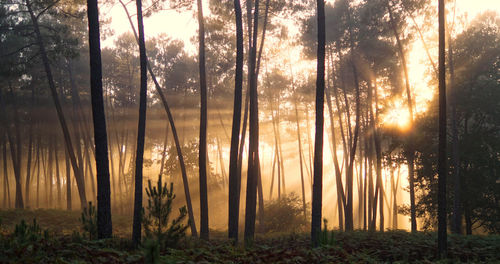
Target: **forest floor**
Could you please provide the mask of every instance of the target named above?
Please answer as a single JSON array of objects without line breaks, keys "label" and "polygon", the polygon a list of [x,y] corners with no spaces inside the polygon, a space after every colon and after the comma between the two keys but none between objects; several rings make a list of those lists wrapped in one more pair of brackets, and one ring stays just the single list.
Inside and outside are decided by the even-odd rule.
[{"label": "forest floor", "polygon": [[[89,240],[82,231],[82,225],[79,220],[80,213],[57,210],[0,210],[0,263],[145,263],[148,256],[156,256],[160,263],[335,263],[455,263],[459,262],[476,263],[500,263],[500,235],[478,236],[461,236],[449,235],[448,259],[438,261],[436,249],[436,234],[431,232],[420,232],[413,234],[403,231],[371,232],[362,231],[346,232],[335,231],[321,234],[322,244],[319,248],[311,248],[308,234],[274,234],[258,235],[253,246],[246,248],[242,245],[234,246],[227,240],[224,232],[211,232],[211,241],[203,241],[192,238],[183,239],[176,247],[162,250],[156,254],[146,242],[140,249],[133,249],[130,244],[131,216],[113,216],[113,230],[116,238],[104,240]],[[33,225],[33,220],[36,216],[37,225]],[[26,224],[20,224],[24,218]]]}]

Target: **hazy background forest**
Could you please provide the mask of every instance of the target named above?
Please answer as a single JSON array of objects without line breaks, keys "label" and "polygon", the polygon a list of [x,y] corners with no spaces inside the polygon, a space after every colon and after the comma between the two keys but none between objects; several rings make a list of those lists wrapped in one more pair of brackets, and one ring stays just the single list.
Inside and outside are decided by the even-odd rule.
[{"label": "hazy background forest", "polygon": [[[438,58],[437,1],[419,0],[332,1],[326,1],[326,86],[323,164],[323,217],[327,219],[329,228],[384,230],[388,229],[433,230],[437,228],[437,171],[438,129],[437,64]],[[86,6],[80,0],[5,0],[0,5],[0,158],[0,208],[49,208],[81,210],[82,197],[95,203],[97,197],[95,155],[90,96],[90,79]],[[259,142],[259,176],[257,198],[257,232],[309,231],[314,153],[316,65],[316,5],[313,1],[260,0],[257,48],[257,73]],[[472,234],[500,233],[500,6],[496,0],[449,0],[447,4],[447,30],[448,160],[447,211],[451,231]],[[199,145],[200,135],[200,98],[197,8],[191,1],[149,1],[143,1],[145,39],[149,64],[170,106],[183,156],[196,226],[200,225]],[[104,102],[106,115],[111,181],[112,216],[132,216],[134,200],[134,179],[140,83],[139,47],[131,27],[136,27],[135,1],[109,1],[100,2],[100,16]],[[234,7],[231,1],[203,0],[208,107],[207,156],[208,217],[210,229],[224,231],[228,229],[229,160],[233,111],[236,54]],[[162,176],[164,181],[173,182],[175,195],[173,209],[186,205],[186,190],[170,123],[155,86],[149,75],[144,160],[144,186]],[[241,145],[240,152],[241,177],[240,228],[244,222],[248,145],[247,119],[248,75],[248,21],[254,4],[243,1],[244,57]],[[39,47],[40,41],[44,43],[56,90],[71,137],[77,166],[72,167],[49,85]],[[75,167],[83,177],[83,185],[76,184]],[[33,26],[33,18],[37,21],[42,39],[38,39]]]}]

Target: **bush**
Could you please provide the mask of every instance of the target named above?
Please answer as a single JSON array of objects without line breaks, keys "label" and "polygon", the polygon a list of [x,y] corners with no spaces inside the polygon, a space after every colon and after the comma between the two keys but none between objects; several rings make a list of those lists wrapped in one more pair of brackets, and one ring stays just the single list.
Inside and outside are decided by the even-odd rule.
[{"label": "bush", "polygon": [[146,191],[148,197],[147,214],[145,214],[143,209],[143,226],[145,231],[146,239],[152,240],[150,239],[156,240],[161,248],[172,247],[177,244],[179,240],[185,236],[185,232],[188,226],[182,224],[187,215],[187,208],[184,206],[179,209],[179,216],[171,221],[169,225],[169,220],[172,210],[172,203],[175,198],[173,191],[173,184],[171,183],[169,188],[167,188],[167,184],[162,184],[161,177],[160,176],[156,186],[154,188],[149,179],[148,184]]},{"label": "bush", "polygon": [[34,217],[32,225],[26,224],[27,223],[23,220],[18,224],[16,224],[13,236],[18,243],[33,242],[37,242],[43,238],[46,239],[48,238],[48,230],[42,230]]},{"label": "bush", "polygon": [[271,200],[265,205],[264,216],[264,222],[260,224],[260,230],[265,233],[274,232],[296,232],[305,230],[308,224],[308,214],[304,215],[302,200],[293,192],[279,199]]},{"label": "bush", "polygon": [[89,241],[90,240],[97,238],[97,212],[95,206],[92,205],[92,201],[91,203],[90,201],[88,207],[83,209],[80,220],[81,224],[82,222],[84,232],[88,234]]}]

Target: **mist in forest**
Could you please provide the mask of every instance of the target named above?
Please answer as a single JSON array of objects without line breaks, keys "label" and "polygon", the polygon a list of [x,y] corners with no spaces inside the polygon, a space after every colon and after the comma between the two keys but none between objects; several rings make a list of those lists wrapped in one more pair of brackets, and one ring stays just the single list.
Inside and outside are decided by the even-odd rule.
[{"label": "mist in forest", "polygon": [[[191,234],[197,228],[202,236],[210,231],[231,232],[231,206],[235,206],[237,232],[247,235],[248,221],[253,221],[255,232],[309,232],[311,223],[317,132],[318,72],[317,68],[318,32],[316,5],[314,1],[259,1],[241,1],[240,28],[235,21],[235,10],[232,1],[187,1],[142,2],[145,24],[138,28],[135,2],[100,3],[100,61],[102,65],[102,97],[107,145],[110,208],[112,217],[127,217],[131,223],[137,212],[137,180],[145,190],[150,182],[174,183],[173,215],[180,215],[178,208],[187,206]],[[327,228],[343,230],[437,230],[438,224],[439,81],[437,11],[436,2],[423,0],[359,1],[326,1],[324,9],[325,29],[323,64],[322,190],[320,216],[327,221]],[[79,211],[89,202],[98,203],[97,150],[96,123],[89,50],[87,6],[73,1],[16,1],[0,3],[0,205],[1,209],[53,209]],[[447,1],[446,69],[447,121],[446,216],[451,233],[498,234],[500,230],[500,17],[498,4],[474,4],[464,1]],[[274,224],[285,221],[279,210],[289,211],[294,222],[282,230],[274,229]],[[145,208],[149,198],[143,190],[141,203]],[[236,159],[231,160],[231,149],[235,146]],[[204,177],[200,172],[200,163],[206,168]],[[137,163],[143,168],[138,179]],[[231,176],[231,161],[236,173]],[[234,98],[239,87],[239,99]],[[253,211],[253,219],[246,216]]]}]

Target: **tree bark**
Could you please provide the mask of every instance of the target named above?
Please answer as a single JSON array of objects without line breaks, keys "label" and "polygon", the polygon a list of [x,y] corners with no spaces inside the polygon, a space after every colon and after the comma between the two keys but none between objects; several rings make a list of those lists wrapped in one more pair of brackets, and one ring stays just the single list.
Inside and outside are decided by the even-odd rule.
[{"label": "tree bark", "polygon": [[316,116],[315,137],[314,160],[314,173],[313,184],[312,207],[311,230],[311,235],[312,245],[316,248],[319,244],[319,236],[321,231],[322,211],[322,199],[323,177],[323,140],[324,118],[324,105],[325,83],[325,45],[326,39],[325,34],[325,5],[324,0],[317,0],[317,16],[318,32],[317,36],[318,40],[317,53],[317,68],[316,91]]},{"label": "tree bark", "polygon": [[206,81],[205,58],[205,35],[202,2],[201,0],[197,0],[198,12],[199,36],[199,54],[200,96],[201,103],[200,116],[199,152],[199,177],[200,199],[200,238],[207,240],[209,239],[208,196],[207,191],[207,130],[207,86]]},{"label": "tree bark", "polygon": [[[102,82],[102,69],[100,43],[99,21],[97,0],[87,0],[88,11],[89,43],[91,80],[91,93],[92,111],[94,131],[95,153],[97,177],[97,230],[99,239],[107,238],[111,238],[112,234],[111,203],[110,176],[109,168],[108,147],[107,132],[104,105]],[[145,108],[144,110],[144,120],[145,118]],[[88,155],[88,159],[91,157]]]},{"label": "tree bark", "polygon": [[[406,60],[404,51],[395,22],[393,16],[392,10],[388,1],[387,3],[387,7],[390,19],[391,26],[396,40],[401,61],[403,68],[405,79],[405,84],[407,96],[408,111],[409,111],[411,125],[413,122],[414,117],[413,110],[413,104],[411,95],[410,84]],[[410,206],[411,224],[411,228],[412,232],[417,232],[416,211],[415,201],[414,180],[414,149],[411,142],[407,142],[406,152],[406,156],[408,164],[408,172],[410,195]],[[407,141],[411,141],[410,137]]]},{"label": "tree bark", "polygon": [[137,19],[139,36],[140,64],[141,73],[140,77],[141,81],[140,89],[139,110],[139,116],[137,140],[137,146],[135,168],[135,177],[134,208],[133,227],[132,240],[135,247],[137,247],[141,239],[141,228],[143,189],[142,191],[143,175],[143,159],[145,135],[146,118],[147,98],[147,61],[145,43],[144,29],[142,13],[142,0],[136,0],[137,12]]},{"label": "tree bark", "polygon": [[452,229],[453,233],[457,234],[461,234],[462,224],[461,186],[460,163],[460,150],[458,134],[457,92],[455,91],[456,87],[454,86],[455,80],[453,57],[452,40],[450,32],[448,32],[448,57],[450,77],[450,86],[449,90],[451,90],[450,94],[451,96],[450,100],[451,108],[451,118],[452,140],[452,153],[453,175],[454,196],[453,205],[453,222]]},{"label": "tree bark", "polygon": [[258,177],[259,169],[259,133],[258,100],[256,72],[256,56],[257,42],[258,24],[259,4],[259,0],[255,0],[253,34],[252,46],[250,50],[250,66],[249,70],[250,74],[249,85],[250,90],[249,129],[249,151],[248,158],[247,183],[245,217],[245,228],[244,233],[245,245],[250,245],[253,243],[255,231],[256,207]]},{"label": "tree bark", "polygon": [[445,5],[444,0],[439,0],[438,5],[439,27],[439,107],[439,136],[438,159],[438,249],[439,257],[443,259],[447,257],[447,225],[446,221],[447,217],[446,210],[446,179],[448,171],[447,162],[447,152],[446,147],[447,143],[446,108],[446,83],[445,52]]},{"label": "tree bark", "polygon": [[299,116],[297,107],[298,103],[297,104],[297,100],[295,97],[294,104],[296,120],[297,136],[298,140],[299,156],[300,171],[301,181],[302,201],[303,209],[304,219],[306,219],[306,205],[305,192],[305,188],[304,175],[303,168],[302,151],[303,153],[302,147],[301,134],[300,129]]},{"label": "tree bark", "polygon": [[[188,222],[190,226],[191,234],[195,238],[197,235],[196,224],[193,211],[186,169],[179,139],[172,114],[169,106],[165,96],[163,93],[154,73],[149,63],[147,63],[147,69],[154,83],[157,92],[163,105],[167,115],[172,132],[181,169],[181,173],[183,182],[184,192],[186,201],[189,220]],[[139,44],[139,38],[136,31],[127,8],[123,1],[119,0],[119,1],[127,15],[128,19],[136,40]]]}]

